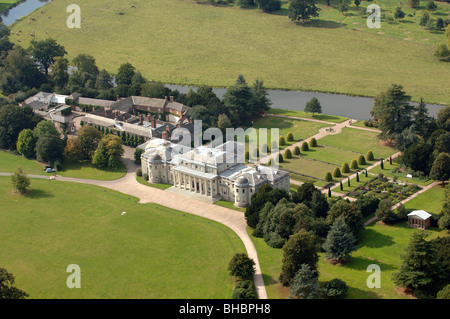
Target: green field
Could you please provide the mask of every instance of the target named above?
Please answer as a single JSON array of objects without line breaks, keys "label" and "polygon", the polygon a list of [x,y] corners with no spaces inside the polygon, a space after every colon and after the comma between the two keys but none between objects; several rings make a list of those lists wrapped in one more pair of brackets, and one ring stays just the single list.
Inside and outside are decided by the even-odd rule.
[{"label": "green field", "polygon": [[[325,145],[321,145],[322,140],[318,140],[318,147],[312,148],[310,146],[309,151],[301,152],[301,156],[308,158],[326,162],[334,164],[341,167],[344,162],[350,164],[353,159],[357,160],[357,162],[360,155],[366,155],[358,153]],[[366,162],[366,165],[359,165],[360,168],[363,169],[373,164],[375,162]]]},{"label": "green field", "polygon": [[291,110],[277,109],[272,108],[266,113],[270,114],[274,114],[278,115],[289,116],[305,118],[318,120],[331,122],[335,123],[339,123],[343,122],[348,119],[347,118],[339,116],[322,114],[315,114],[309,113],[302,111]]},{"label": "green field", "polygon": [[442,209],[444,199],[445,199],[444,189],[440,185],[429,189],[423,193],[412,199],[405,204],[405,208],[413,210],[424,210],[436,216],[439,215]]},{"label": "green field", "polygon": [[[14,194],[8,177],[0,177],[0,223],[2,230],[0,234],[0,265],[16,276],[15,285],[29,293],[31,298],[179,298],[230,298],[234,283],[226,270],[229,260],[234,253],[246,251],[238,236],[228,228],[215,222],[153,204],[138,204],[137,199],[120,193],[89,185],[33,179],[30,193],[24,197]],[[81,269],[81,289],[68,289],[66,285],[67,274],[66,269],[69,264],[78,264]]]},{"label": "green field", "polygon": [[[66,177],[102,180],[115,180],[125,176],[126,174],[126,167],[121,163],[119,168],[113,170],[109,169],[100,169],[93,167],[90,163],[77,161],[67,158],[65,158],[62,170],[57,172],[57,174]],[[52,174],[45,173],[44,168],[45,165],[34,160],[25,159],[25,157],[8,152],[0,150],[0,172],[11,173],[15,172],[18,167],[22,167],[25,173],[32,175],[46,175],[50,176]]]},{"label": "green field", "polygon": [[376,158],[385,158],[395,153],[394,149],[390,147],[382,145],[382,142],[377,138],[378,133],[374,132],[355,129],[345,127],[340,134],[333,135],[329,135],[319,140],[319,143],[322,144],[336,147],[342,149],[359,153],[363,154],[367,154],[368,151],[371,150]]},{"label": "green field", "polygon": [[321,180],[324,180],[326,172],[330,172],[333,173],[334,169],[338,166],[322,162],[309,159],[303,157],[293,156],[293,158],[288,160],[284,160],[283,163],[280,163],[280,168],[285,170]]},{"label": "green field", "polygon": [[0,2],[0,13],[10,8],[16,4],[17,3],[22,1],[24,0],[4,0]]},{"label": "green field", "polygon": [[[391,280],[392,274],[396,272],[401,262],[400,256],[406,247],[414,230],[403,224],[388,226],[374,223],[363,230],[359,244],[359,249],[353,253],[351,258],[345,265],[333,265],[325,261],[321,253],[318,265],[320,283],[336,278],[343,279],[350,288],[345,298],[350,299],[376,299],[380,298],[393,299],[410,298],[400,293]],[[281,269],[283,254],[282,250],[269,247],[262,238],[257,238],[250,236],[257,250],[268,295],[271,299],[285,299],[289,297],[289,290],[281,285],[278,280]],[[380,266],[381,272],[381,289],[369,289],[366,284],[367,279],[370,274],[366,271],[369,264],[376,264]],[[430,239],[446,235],[432,228]],[[249,235],[252,229],[248,229]]]},{"label": "green field", "polygon": [[398,180],[403,181],[409,183],[414,183],[419,185],[426,186],[433,182],[433,180],[428,178],[429,177],[424,177],[420,178],[420,177],[407,178],[406,175],[408,174],[402,172],[394,173],[394,170],[400,166],[399,164],[393,161],[391,166],[389,162],[385,161],[384,163],[384,167],[382,170],[381,165],[375,167],[368,172],[370,172],[376,174],[381,173],[386,176],[391,178],[395,178],[395,176]]},{"label": "green field", "polygon": [[[444,42],[443,32],[429,33],[411,23],[401,22],[394,25],[383,23],[381,29],[370,29],[365,26],[366,19],[357,15],[352,4],[348,13],[344,16],[334,9],[322,7],[321,16],[307,25],[296,24],[288,20],[286,8],[275,14],[265,14],[256,9],[246,10],[235,7],[213,6],[186,0],[134,0],[133,5],[127,1],[114,0],[106,2],[99,0],[86,1],[81,5],[82,19],[81,29],[67,29],[66,22],[69,15],[66,10],[71,1],[61,0],[52,2],[45,6],[45,15],[40,8],[29,16],[35,19],[24,18],[12,27],[12,41],[27,47],[31,39],[53,38],[66,47],[69,60],[81,53],[92,54],[100,67],[116,74],[119,65],[129,61],[150,80],[157,80],[167,83],[199,85],[203,84],[215,87],[226,87],[234,83],[238,74],[244,75],[249,82],[260,77],[268,88],[277,88],[312,91],[334,92],[358,95],[374,96],[394,83],[402,84],[405,90],[416,101],[423,97],[426,102],[450,104],[450,93],[442,81],[450,74],[450,64],[438,61],[433,55],[437,42]],[[411,35],[400,38],[395,34],[411,30]],[[443,8],[440,14],[447,15],[448,5],[440,3]],[[397,1],[387,0],[394,7],[398,5]],[[361,7],[365,7],[368,3],[362,2]],[[408,37],[416,40],[404,40]]]}]

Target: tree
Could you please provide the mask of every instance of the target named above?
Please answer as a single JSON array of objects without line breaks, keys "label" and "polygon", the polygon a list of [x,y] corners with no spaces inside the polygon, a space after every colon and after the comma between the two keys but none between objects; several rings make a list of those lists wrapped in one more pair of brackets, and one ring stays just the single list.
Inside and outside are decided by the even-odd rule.
[{"label": "tree", "polygon": [[80,130],[79,129],[78,136],[80,140],[84,156],[86,158],[92,159],[94,153],[97,148],[99,143],[102,138],[102,134],[94,127],[89,125],[85,125]]},{"label": "tree", "polygon": [[316,147],[318,146],[317,141],[314,137],[312,137],[309,143],[309,146],[312,147]]},{"label": "tree", "polygon": [[379,124],[378,128],[382,131],[379,136],[382,140],[394,139],[396,135],[400,133],[411,125],[411,115],[415,107],[408,103],[410,101],[411,97],[407,95],[403,91],[403,86],[394,84],[386,91],[381,93],[375,97],[374,107],[372,108],[371,113],[377,120]]},{"label": "tree", "polygon": [[429,116],[428,111],[428,109],[425,103],[421,97],[419,105],[415,108],[415,112],[413,118],[413,124],[414,132],[419,135],[425,139],[428,138],[429,133],[430,129],[429,129],[433,120],[433,118]]},{"label": "tree", "polygon": [[259,108],[260,111],[267,111],[270,109],[270,105],[272,104],[269,98],[267,97],[268,95],[267,89],[264,87],[264,83],[262,80],[256,79],[253,85],[252,89],[256,102],[255,102]]},{"label": "tree", "polygon": [[358,159],[358,164],[361,165],[366,165],[366,161],[364,155],[360,155]]},{"label": "tree", "polygon": [[443,204],[438,223],[440,229],[450,229],[450,186],[446,185],[448,186],[445,189],[445,197],[443,203]]},{"label": "tree", "polygon": [[448,284],[438,292],[437,295],[436,299],[450,299],[450,284]]},{"label": "tree", "polygon": [[128,63],[125,63],[121,64],[115,77],[116,82],[118,86],[121,85],[131,85],[132,83],[132,79],[135,73],[135,67],[131,65],[133,64]]},{"label": "tree", "polygon": [[103,69],[98,73],[96,81],[96,88],[99,90],[105,90],[113,88],[113,77],[104,69]]},{"label": "tree", "polygon": [[425,9],[422,13],[419,24],[422,26],[426,26],[430,19],[431,19],[431,15],[430,11],[426,10]]},{"label": "tree", "polygon": [[355,170],[359,168],[358,165],[357,161],[354,159],[351,161],[350,168],[354,170]]},{"label": "tree", "polygon": [[326,182],[331,182],[333,179],[331,172],[326,172],[325,177],[326,178],[324,178]]},{"label": "tree", "polygon": [[366,158],[367,161],[374,161],[375,159],[372,151],[369,150],[367,153]]},{"label": "tree", "polygon": [[122,148],[123,143],[121,139],[117,135],[109,134],[102,138],[98,144],[98,146],[94,153],[94,155],[92,158],[92,165],[99,167],[107,167],[111,169],[114,169],[118,167],[120,163],[120,160],[124,152],[123,147]]},{"label": "tree", "polygon": [[344,13],[348,11],[349,0],[340,0],[338,7],[339,12],[343,13],[345,15]]},{"label": "tree", "polygon": [[450,105],[448,106],[446,106],[438,111],[437,116],[436,122],[439,128],[448,131],[450,131]]},{"label": "tree", "polygon": [[35,157],[35,152],[36,138],[35,138],[32,130],[30,129],[23,129],[19,134],[16,147],[18,152],[23,155],[27,158],[30,159]]},{"label": "tree", "polygon": [[226,114],[219,114],[218,118],[217,123],[218,128],[223,132],[221,133],[226,133],[226,129],[229,128],[233,127],[232,126],[231,120],[229,118]]},{"label": "tree", "polygon": [[445,23],[443,19],[439,17],[439,18],[436,19],[436,28],[437,30],[441,30],[445,27]]},{"label": "tree", "polygon": [[254,0],[236,0],[235,3],[239,6],[245,8],[247,8],[255,5],[255,4]]},{"label": "tree", "polygon": [[345,223],[349,226],[356,238],[357,238],[363,227],[363,218],[360,211],[357,208],[355,204],[350,202],[346,200],[337,200],[331,207],[328,213],[326,220],[329,225],[333,225],[336,220],[340,217],[343,217]]},{"label": "tree", "polygon": [[297,145],[294,147],[293,154],[296,155],[301,155],[300,149]]},{"label": "tree", "polygon": [[52,79],[56,86],[61,88],[67,85],[69,78],[68,70],[69,62],[66,58],[60,57],[55,57],[54,60],[55,61],[53,66],[52,69],[51,75]]},{"label": "tree", "polygon": [[247,299],[245,300],[252,299],[257,299],[257,294],[256,294],[254,286],[253,281],[249,280],[244,280],[246,281],[239,281],[237,282],[232,294],[232,299]]},{"label": "tree", "polygon": [[449,57],[450,55],[450,51],[445,43],[439,43],[436,48],[434,52],[434,56],[438,57],[440,59],[445,59]]},{"label": "tree", "polygon": [[426,174],[428,174],[431,168],[433,161],[433,147],[428,143],[421,141],[416,143],[404,151],[402,158],[403,164],[411,168],[416,171],[420,171]]},{"label": "tree", "polygon": [[0,268],[0,299],[24,299],[30,296],[26,292],[13,286],[15,282],[15,278],[13,274],[8,272],[5,268]]},{"label": "tree", "polygon": [[79,54],[73,59],[73,63],[76,68],[77,66],[78,72],[82,73],[86,73],[93,76],[97,76],[99,74],[99,70],[96,64],[96,61],[94,57],[88,54]]},{"label": "tree", "polygon": [[288,134],[286,136],[286,140],[292,142],[294,139],[292,132],[288,132]]},{"label": "tree", "polygon": [[304,152],[309,151],[309,148],[308,143],[304,142],[303,142],[301,146],[301,151]]},{"label": "tree", "polygon": [[47,163],[53,165],[55,161],[59,160],[61,161],[64,149],[64,141],[59,138],[59,136],[56,136],[49,133],[45,133],[39,136],[37,141],[35,151],[36,149],[36,157],[39,162]]},{"label": "tree", "polygon": [[52,122],[53,121],[48,120],[44,120],[44,121],[39,122],[36,126],[33,131],[33,133],[36,139],[37,139],[46,134],[58,137],[60,136],[60,134]]},{"label": "tree", "polygon": [[259,222],[260,211],[264,206],[268,200],[269,195],[272,190],[272,186],[265,184],[259,188],[257,192],[252,195],[250,204],[246,209],[245,213],[245,217],[247,221],[247,225],[252,228],[255,228]]},{"label": "tree", "polygon": [[14,188],[18,190],[20,194],[24,194],[28,192],[29,188],[30,188],[31,182],[27,175],[23,172],[23,170],[20,166],[12,176],[11,174],[11,182]]},{"label": "tree", "polygon": [[429,1],[426,6],[426,9],[430,11],[435,11],[437,8],[437,6],[435,2],[433,1]]},{"label": "tree", "polygon": [[322,247],[324,248],[326,258],[336,261],[340,263],[345,262],[348,258],[352,251],[356,250],[356,239],[352,231],[349,226],[345,222],[344,217],[338,217],[334,222],[328,234],[325,242]]},{"label": "tree", "polygon": [[314,113],[321,113],[322,111],[322,109],[320,103],[316,97],[313,97],[310,101],[306,103],[305,108],[305,112],[312,113],[314,118]]},{"label": "tree", "polygon": [[291,236],[287,242],[283,247],[283,254],[282,269],[279,280],[285,286],[290,285],[297,272],[301,267],[302,264],[307,264],[310,268],[315,270],[317,269],[318,255],[318,249],[316,245],[316,236],[312,233],[302,229],[300,231]]},{"label": "tree", "polygon": [[350,168],[348,164],[348,163],[345,162],[342,166],[342,173],[350,173]]},{"label": "tree", "polygon": [[288,17],[293,21],[297,21],[301,19],[304,22],[311,17],[318,17],[319,15],[320,8],[316,7],[315,0],[289,0],[289,10]]},{"label": "tree", "polygon": [[284,137],[282,136],[280,136],[279,139],[279,145],[282,146],[286,145],[286,141]]},{"label": "tree", "polygon": [[39,41],[33,40],[31,41],[31,45],[29,49],[32,55],[35,60],[44,70],[45,76],[49,75],[48,74],[48,70],[55,62],[55,57],[64,57],[67,53],[65,50],[64,46],[59,45],[54,39],[49,38],[44,40]]},{"label": "tree", "polygon": [[308,264],[302,264],[299,270],[297,271],[290,287],[290,298],[307,299],[318,299],[320,296],[320,284],[318,278],[318,274],[316,269],[312,269]]},{"label": "tree", "polygon": [[65,146],[63,154],[68,157],[77,159],[82,158],[83,158],[83,150],[81,142],[79,138],[74,136],[69,136],[66,142],[66,146]]},{"label": "tree", "polygon": [[379,205],[377,211],[376,209],[375,215],[378,219],[387,224],[391,224],[397,221],[397,217],[395,213],[393,212],[392,211],[392,200],[390,199],[384,199],[379,202]]},{"label": "tree", "polygon": [[354,3],[356,7],[360,7],[359,6],[361,2],[361,0],[354,0]]},{"label": "tree", "polygon": [[326,296],[330,298],[338,298],[343,296],[347,293],[348,289],[348,287],[344,281],[340,279],[336,278],[333,279],[324,283],[323,287],[323,291]]},{"label": "tree", "polygon": [[279,0],[255,0],[255,1],[258,6],[258,8],[267,13],[275,11],[280,10],[281,6],[281,1]]},{"label": "tree", "polygon": [[243,280],[247,280],[252,279],[255,273],[255,262],[244,253],[236,253],[231,259],[228,266],[228,270],[230,275],[239,278]]},{"label": "tree", "polygon": [[397,7],[394,13],[395,20],[396,19],[400,19],[400,20],[404,18],[405,17],[405,13],[402,11],[400,7]]},{"label": "tree", "polygon": [[339,168],[340,167],[336,167],[333,173],[333,176],[336,177],[337,177],[337,178],[342,176],[341,171]]},{"label": "tree", "polygon": [[435,180],[441,181],[443,185],[445,181],[449,180],[450,176],[450,155],[447,153],[440,153],[433,163],[430,173],[430,177],[434,179]]},{"label": "tree", "polygon": [[375,212],[378,208],[380,200],[375,196],[371,195],[364,195],[359,197],[358,196],[357,202],[356,200],[355,204],[357,208],[361,213],[361,214],[364,218],[370,215]]},{"label": "tree", "polygon": [[286,149],[286,151],[284,153],[284,158],[287,159],[292,159],[292,151],[291,153],[290,149]]},{"label": "tree", "polygon": [[445,276],[442,263],[438,261],[436,249],[432,243],[426,240],[428,233],[420,231],[414,232],[402,257],[402,261],[398,272],[394,273],[392,279],[396,285],[410,289],[414,295],[419,298],[434,298],[442,285],[445,281],[442,280]]}]

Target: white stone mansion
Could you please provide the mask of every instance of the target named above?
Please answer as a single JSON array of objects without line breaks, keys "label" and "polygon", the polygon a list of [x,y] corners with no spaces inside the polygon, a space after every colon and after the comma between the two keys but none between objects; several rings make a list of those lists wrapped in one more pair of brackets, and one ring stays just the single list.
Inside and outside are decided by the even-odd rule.
[{"label": "white stone mansion", "polygon": [[272,187],[290,190],[290,181],[288,172],[271,167],[258,165],[254,167],[245,165],[238,162],[239,154],[243,154],[245,146],[236,142],[230,142],[214,147],[201,146],[194,149],[176,144],[164,139],[153,139],[145,144],[145,151],[141,156],[141,164],[143,175],[147,174],[150,183],[161,183],[173,185],[177,192],[200,195],[207,201],[214,202],[222,199],[234,202],[235,206],[245,207],[249,204],[251,197],[262,185],[267,183]]}]

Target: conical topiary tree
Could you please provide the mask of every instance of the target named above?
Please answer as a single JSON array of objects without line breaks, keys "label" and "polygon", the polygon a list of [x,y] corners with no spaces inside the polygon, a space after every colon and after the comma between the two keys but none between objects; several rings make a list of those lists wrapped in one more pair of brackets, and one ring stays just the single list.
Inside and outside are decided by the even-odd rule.
[{"label": "conical topiary tree", "polygon": [[325,181],[330,182],[331,182],[333,178],[332,177],[332,176],[331,172],[327,172],[325,176]]},{"label": "conical topiary tree", "polygon": [[295,146],[293,152],[294,155],[300,155],[301,154],[300,149],[298,146]]},{"label": "conical topiary tree", "polygon": [[281,153],[278,153],[278,163],[283,163],[284,161],[284,159]]},{"label": "conical topiary tree", "polygon": [[280,136],[279,139],[279,145],[281,146],[286,145],[286,142],[284,137],[282,136]]},{"label": "conical topiary tree", "polygon": [[339,168],[340,167],[336,167],[333,173],[333,176],[336,177],[340,177],[342,176],[341,171]]},{"label": "conical topiary tree", "polygon": [[354,158],[351,162],[350,167],[352,169],[358,169],[358,164],[356,160]]},{"label": "conical topiary tree", "polygon": [[358,164],[361,165],[366,165],[366,161],[364,156],[362,155],[360,155],[358,159]]},{"label": "conical topiary tree", "polygon": [[375,159],[372,151],[370,149],[367,153],[366,158],[367,161],[374,161]]},{"label": "conical topiary tree", "polygon": [[284,153],[284,158],[287,159],[292,159],[292,153],[290,149],[286,149],[286,151]]},{"label": "conical topiary tree", "polygon": [[303,142],[301,146],[301,151],[305,152],[309,150],[308,144],[305,142]]},{"label": "conical topiary tree", "polygon": [[290,132],[289,132],[286,137],[287,141],[293,141],[294,139],[293,134]]},{"label": "conical topiary tree", "polygon": [[312,147],[317,147],[317,142],[315,138],[314,137],[312,138],[311,139],[309,143],[309,146]]},{"label": "conical topiary tree", "polygon": [[345,162],[342,166],[342,173],[350,173],[350,169],[349,164]]}]

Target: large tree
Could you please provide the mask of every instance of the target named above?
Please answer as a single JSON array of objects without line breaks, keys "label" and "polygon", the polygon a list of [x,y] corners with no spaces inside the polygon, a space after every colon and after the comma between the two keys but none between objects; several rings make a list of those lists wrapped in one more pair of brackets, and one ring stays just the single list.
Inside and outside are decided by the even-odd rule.
[{"label": "large tree", "polygon": [[446,153],[440,153],[435,160],[432,165],[430,173],[430,177],[434,179],[442,182],[442,184],[450,178],[450,155]]},{"label": "large tree", "polygon": [[318,278],[318,274],[316,269],[312,269],[308,264],[302,264],[300,268],[297,272],[293,280],[290,287],[290,294],[291,298],[306,299],[318,299],[320,296],[320,284]]},{"label": "large tree", "polygon": [[29,296],[29,294],[22,290],[17,288],[13,285],[15,282],[15,278],[13,274],[8,272],[5,268],[0,268],[0,299],[24,299]]},{"label": "large tree", "polygon": [[293,21],[303,20],[303,22],[311,17],[318,17],[320,9],[315,4],[315,0],[289,0],[289,10],[288,17]]},{"label": "large tree", "polygon": [[267,111],[270,109],[270,105],[272,104],[270,100],[267,96],[268,96],[268,92],[264,86],[264,82],[260,79],[256,79],[253,85],[252,90],[259,108],[262,111]]},{"label": "large tree", "polygon": [[428,138],[429,132],[430,134],[429,126],[431,125],[432,121],[433,118],[429,116],[428,109],[425,103],[421,97],[419,105],[415,108],[415,111],[413,117],[413,121],[414,131],[418,134],[424,138]]},{"label": "large tree", "polygon": [[388,90],[377,95],[374,100],[374,106],[371,111],[372,116],[376,119],[379,124],[378,128],[381,130],[380,137],[383,140],[393,139],[405,129],[411,125],[411,118],[414,106],[409,103],[411,97],[405,94],[401,85],[393,84]]},{"label": "large tree", "polygon": [[109,134],[102,138],[97,147],[92,158],[92,165],[99,167],[107,167],[113,169],[117,168],[119,166],[121,158],[124,152],[122,145],[123,143],[119,136],[113,134]]},{"label": "large tree", "polygon": [[307,264],[312,269],[317,270],[318,254],[318,248],[316,244],[316,236],[312,233],[302,229],[300,231],[291,236],[283,248],[283,255],[282,268],[279,280],[285,286],[289,286],[298,270],[300,269],[302,264]]},{"label": "large tree", "polygon": [[402,257],[402,262],[398,272],[394,273],[392,278],[394,283],[399,286],[410,289],[415,296],[419,298],[434,298],[442,286],[446,282],[442,280],[447,276],[444,273],[444,265],[439,261],[436,249],[432,242],[426,241],[427,233],[420,231],[416,231],[413,235]]},{"label": "large tree", "polygon": [[51,77],[55,85],[60,88],[66,86],[69,80],[69,76],[68,71],[69,62],[66,58],[60,57],[56,57],[55,62],[52,68]]},{"label": "large tree", "polygon": [[36,139],[31,129],[23,129],[19,134],[16,146],[17,146],[17,151],[21,154],[25,156],[26,158],[30,159],[35,157],[35,151]]},{"label": "large tree", "polygon": [[448,105],[438,111],[437,116],[437,123],[438,127],[447,131],[450,131],[450,105]]},{"label": "large tree", "polygon": [[360,211],[358,210],[356,205],[346,200],[339,200],[333,204],[331,208],[328,213],[327,220],[326,218],[328,224],[331,225],[340,217],[343,217],[345,223],[349,226],[356,238],[357,238],[362,229],[363,225],[363,218]]},{"label": "large tree", "polygon": [[61,161],[63,158],[64,145],[64,141],[57,136],[47,133],[42,134],[44,135],[40,135],[36,143],[36,157],[39,162],[47,163],[53,165],[57,160]]},{"label": "large tree", "polygon": [[429,174],[433,161],[433,148],[430,144],[426,142],[421,141],[417,143],[406,149],[402,156],[402,160],[403,164],[411,168],[415,171],[420,171],[426,174]]},{"label": "large tree", "polygon": [[135,75],[135,68],[132,64],[127,62],[120,65],[117,73],[115,77],[115,78],[117,85],[123,85],[121,84],[127,85],[131,85],[132,83],[133,76]]},{"label": "large tree", "polygon": [[38,41],[34,40],[31,41],[31,45],[29,49],[34,59],[44,70],[45,75],[47,76],[49,68],[54,64],[56,57],[64,57],[67,53],[65,50],[64,46],[58,44],[54,39],[49,38],[47,39]]},{"label": "large tree", "polygon": [[231,259],[228,266],[228,270],[230,275],[239,278],[243,280],[248,280],[252,278],[255,273],[255,262],[244,253],[235,253]]},{"label": "large tree", "polygon": [[102,135],[99,130],[94,127],[90,125],[84,125],[78,132],[78,136],[80,140],[83,153],[84,157],[87,158],[92,159],[94,153],[97,148],[99,143],[102,138]]},{"label": "large tree", "polygon": [[341,263],[346,261],[350,255],[352,251],[356,250],[356,239],[351,229],[347,225],[343,217],[338,217],[340,218],[336,219],[328,233],[325,243],[323,245],[323,250],[324,248],[326,258],[336,261]]}]

